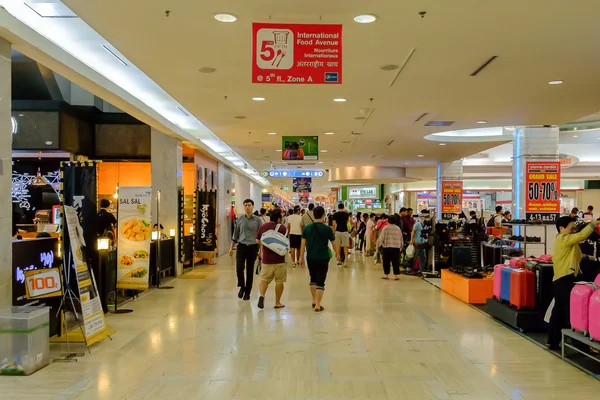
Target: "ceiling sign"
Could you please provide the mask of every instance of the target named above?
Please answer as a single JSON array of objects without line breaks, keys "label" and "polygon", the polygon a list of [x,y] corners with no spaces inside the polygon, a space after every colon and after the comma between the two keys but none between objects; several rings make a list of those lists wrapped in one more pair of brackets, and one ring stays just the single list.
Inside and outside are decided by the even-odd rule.
[{"label": "ceiling sign", "polygon": [[570,155],[565,154],[561,154],[559,155],[561,167],[563,169],[572,167],[579,163],[579,159],[577,157]]},{"label": "ceiling sign", "polygon": [[305,177],[323,177],[325,173],[321,170],[266,170],[261,172],[262,177],[282,177],[286,178]]},{"label": "ceiling sign", "polygon": [[253,23],[252,31],[252,83],[292,84],[342,84],[342,24],[275,24]]},{"label": "ceiling sign", "polygon": [[378,199],[378,186],[369,186],[367,187],[348,187],[348,199]]},{"label": "ceiling sign", "polygon": [[282,160],[289,161],[307,161],[318,160],[318,136],[282,136]]}]

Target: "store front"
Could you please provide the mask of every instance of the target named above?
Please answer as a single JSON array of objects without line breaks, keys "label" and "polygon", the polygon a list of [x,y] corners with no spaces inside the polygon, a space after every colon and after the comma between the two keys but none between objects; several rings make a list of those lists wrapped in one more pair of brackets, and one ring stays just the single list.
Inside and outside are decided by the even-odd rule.
[{"label": "store front", "polygon": [[367,213],[380,213],[385,212],[383,201],[382,185],[373,185],[371,186],[346,186],[342,187],[342,198],[347,204],[349,210],[354,213],[356,212]]}]

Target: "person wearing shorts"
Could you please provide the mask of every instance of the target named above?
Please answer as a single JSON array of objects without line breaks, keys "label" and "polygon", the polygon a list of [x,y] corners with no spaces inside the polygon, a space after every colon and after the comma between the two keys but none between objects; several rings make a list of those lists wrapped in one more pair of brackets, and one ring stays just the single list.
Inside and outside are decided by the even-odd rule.
[{"label": "person wearing shorts", "polygon": [[270,230],[275,230],[279,224],[278,232],[284,235],[287,233],[286,227],[281,225],[282,217],[281,211],[277,209],[272,212],[270,216],[270,222],[261,225],[257,234],[257,242],[260,246],[260,251],[262,258],[262,267],[260,276],[261,280],[259,287],[260,295],[258,302],[258,308],[264,309],[264,299],[268,286],[274,279],[276,283],[275,291],[276,295],[275,304],[274,308],[279,309],[285,307],[281,302],[281,298],[286,280],[287,274],[285,259],[285,255],[281,256],[263,245],[260,240],[263,234]]},{"label": "person wearing shorts", "polygon": [[338,206],[338,210],[333,216],[333,229],[335,232],[335,240],[339,248],[343,250],[340,251],[340,259],[338,262],[338,266],[344,265],[348,256],[349,238],[348,226],[349,214],[344,208],[344,204],[340,203]]},{"label": "person wearing shorts", "polygon": [[293,211],[293,214],[288,217],[287,223],[287,227],[290,234],[289,237],[291,253],[292,262],[292,266],[294,269],[297,265],[301,257],[301,253],[299,251],[301,243],[302,233],[302,217],[300,213],[300,207],[296,206]]},{"label": "person wearing shorts", "polygon": [[[324,310],[321,304],[325,288],[325,281],[327,276],[330,257],[329,254],[329,242],[332,242],[338,261],[340,258],[340,249],[336,242],[336,237],[331,229],[324,222],[325,211],[323,207],[319,206],[314,209],[314,223],[305,227],[302,234],[301,251],[302,255],[307,250],[307,262],[310,275],[310,289],[313,301],[312,306],[316,312],[320,312]],[[305,265],[303,257],[300,262],[302,267]]]}]

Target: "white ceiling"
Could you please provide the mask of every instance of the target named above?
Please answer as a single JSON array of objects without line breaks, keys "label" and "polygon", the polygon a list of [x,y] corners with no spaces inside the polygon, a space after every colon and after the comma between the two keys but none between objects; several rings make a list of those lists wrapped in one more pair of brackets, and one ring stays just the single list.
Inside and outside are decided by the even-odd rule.
[{"label": "white ceiling", "polygon": [[[527,1],[505,0],[500,7],[493,2],[466,0],[397,1],[393,0],[366,3],[362,0],[337,2],[281,0],[227,1],[223,0],[151,2],[144,0],[63,0],[66,4],[138,67],[258,169],[268,168],[268,161],[280,159],[281,135],[313,135],[332,130],[336,135],[320,137],[324,167],[354,165],[383,165],[387,166],[455,160],[494,146],[500,143],[463,143],[444,146],[423,140],[424,135],[449,129],[422,126],[430,119],[457,121],[450,129],[474,128],[478,119],[495,126],[562,124],[596,112],[600,107],[599,52],[595,43],[600,33],[600,1],[580,0],[576,6],[563,0]],[[344,31],[343,85],[272,85],[251,83],[251,23],[268,21],[300,23],[342,23]],[[394,84],[390,84],[397,71],[381,71],[380,67],[387,64],[401,64],[414,47],[414,54]],[[368,25],[355,24],[351,18],[364,12],[379,15],[379,21]],[[225,24],[214,21],[211,16],[217,12],[230,12],[238,17],[237,23]],[[491,56],[499,57],[476,77],[469,75]],[[375,109],[367,123],[355,119],[366,108]],[[200,67],[215,67],[217,71],[211,74],[198,73]],[[332,102],[333,97],[347,97],[349,102],[340,104]],[[557,79],[564,80],[564,85],[550,86],[546,82]],[[413,121],[425,111],[429,115],[418,123]],[[267,97],[265,102],[252,102],[251,97]],[[352,137],[351,131],[360,131],[362,136]],[[424,19],[419,16],[419,11],[428,11]]]}]

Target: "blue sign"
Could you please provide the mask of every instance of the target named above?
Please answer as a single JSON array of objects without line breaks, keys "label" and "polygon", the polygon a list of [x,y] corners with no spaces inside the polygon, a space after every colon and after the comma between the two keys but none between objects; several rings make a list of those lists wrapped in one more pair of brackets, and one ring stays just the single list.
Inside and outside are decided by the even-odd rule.
[{"label": "blue sign", "polygon": [[327,82],[334,83],[338,82],[338,72],[326,72],[325,75],[324,81]]},{"label": "blue sign", "polygon": [[306,177],[324,177],[324,171],[320,170],[268,170],[260,172],[263,177],[276,178],[283,178]]}]

